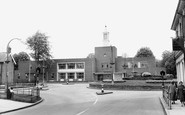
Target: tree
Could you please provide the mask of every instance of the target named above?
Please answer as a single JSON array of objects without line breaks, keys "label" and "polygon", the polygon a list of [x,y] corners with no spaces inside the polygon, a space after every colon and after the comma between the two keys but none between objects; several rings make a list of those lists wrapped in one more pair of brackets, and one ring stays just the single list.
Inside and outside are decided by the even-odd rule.
[{"label": "tree", "polygon": [[95,56],[95,54],[94,53],[90,53],[87,57],[88,58],[94,58]]},{"label": "tree", "polygon": [[38,30],[34,35],[28,38],[26,42],[27,42],[28,46],[32,51],[32,53],[30,53],[31,57],[37,61],[38,63],[40,59],[44,60],[49,59],[52,57],[50,53],[50,48],[48,39],[48,35],[47,37],[44,33],[40,33]]},{"label": "tree", "polygon": [[166,73],[170,74],[174,74],[172,75],[176,76],[176,67],[175,56],[175,52],[174,51],[172,52],[168,51],[164,51],[162,55],[161,66],[166,68]]},{"label": "tree", "polygon": [[161,66],[164,67],[165,67],[165,63],[167,62],[171,55],[171,52],[166,50],[166,52],[165,50],[162,54]]},{"label": "tree", "polygon": [[15,69],[16,71],[18,68],[18,62],[21,61],[26,61],[30,60],[30,59],[29,55],[25,52],[19,52],[18,54],[14,54],[13,57],[16,63],[15,67],[14,65]]},{"label": "tree", "polygon": [[149,49],[151,48],[145,47],[141,47],[143,48],[140,48],[135,56],[136,57],[154,57],[153,52]]}]

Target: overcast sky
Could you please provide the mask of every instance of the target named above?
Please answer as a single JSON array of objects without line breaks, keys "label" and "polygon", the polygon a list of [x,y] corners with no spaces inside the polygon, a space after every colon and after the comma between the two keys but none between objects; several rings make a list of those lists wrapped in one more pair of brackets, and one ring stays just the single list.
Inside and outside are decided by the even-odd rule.
[{"label": "overcast sky", "polygon": [[[94,47],[103,46],[103,33],[105,25],[110,33],[109,39],[111,44],[112,45],[117,47],[118,56],[121,56],[126,53],[128,57],[133,57],[141,47],[149,47],[152,51],[157,59],[161,59],[162,52],[166,50],[172,51],[172,46],[171,37],[175,37],[175,32],[170,29],[171,27],[177,5],[178,0],[0,0],[0,44],[0,52],[5,52],[7,44],[12,38],[19,38],[24,41],[38,31],[46,34],[49,38],[53,58],[85,58],[90,53],[94,53]],[[17,53],[23,51],[30,52],[24,44],[17,40],[13,40],[10,44],[13,53]]]}]

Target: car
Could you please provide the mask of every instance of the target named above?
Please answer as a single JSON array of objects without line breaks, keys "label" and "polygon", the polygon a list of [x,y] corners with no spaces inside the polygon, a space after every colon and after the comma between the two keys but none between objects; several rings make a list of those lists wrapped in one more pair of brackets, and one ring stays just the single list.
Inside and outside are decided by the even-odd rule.
[{"label": "car", "polygon": [[147,77],[151,76],[151,73],[149,72],[143,72],[142,75],[142,77]]}]

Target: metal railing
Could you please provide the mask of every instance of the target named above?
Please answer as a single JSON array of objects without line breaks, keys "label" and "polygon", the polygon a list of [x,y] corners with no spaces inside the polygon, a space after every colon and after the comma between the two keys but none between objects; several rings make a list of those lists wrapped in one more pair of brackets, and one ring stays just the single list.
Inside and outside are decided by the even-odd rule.
[{"label": "metal railing", "polygon": [[14,94],[20,94],[27,95],[40,97],[40,89],[37,87],[30,87],[28,88],[14,88],[13,90]]},{"label": "metal railing", "polygon": [[17,87],[34,87],[35,85],[35,83],[15,83],[14,85]]},{"label": "metal railing", "polygon": [[165,102],[168,106],[170,110],[172,109],[171,104],[171,96],[170,98],[171,94],[172,93],[168,92],[168,89],[164,87],[162,87],[162,92],[163,98]]}]

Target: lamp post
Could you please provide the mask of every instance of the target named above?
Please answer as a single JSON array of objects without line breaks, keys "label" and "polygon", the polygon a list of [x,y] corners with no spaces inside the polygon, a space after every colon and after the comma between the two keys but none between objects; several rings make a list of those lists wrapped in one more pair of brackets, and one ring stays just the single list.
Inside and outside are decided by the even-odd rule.
[{"label": "lamp post", "polygon": [[165,71],[162,70],[160,73],[160,74],[162,77],[162,88],[164,88],[164,79]]},{"label": "lamp post", "polygon": [[6,62],[5,60],[6,64],[6,70],[5,68],[6,76],[6,83],[5,87],[6,91],[6,95],[8,98],[8,92],[7,94],[8,90],[8,66],[9,60],[8,59],[8,55],[11,51],[10,47],[9,46],[10,42],[16,39],[18,40],[22,40],[18,38],[14,38],[10,40],[7,45],[6,50]]},{"label": "lamp post", "polygon": [[111,50],[111,60],[110,64],[112,68],[111,72],[112,80],[112,84],[114,84],[114,74],[113,76],[114,72],[114,66],[112,66],[116,63],[114,63],[113,54],[113,46],[110,46]]}]

